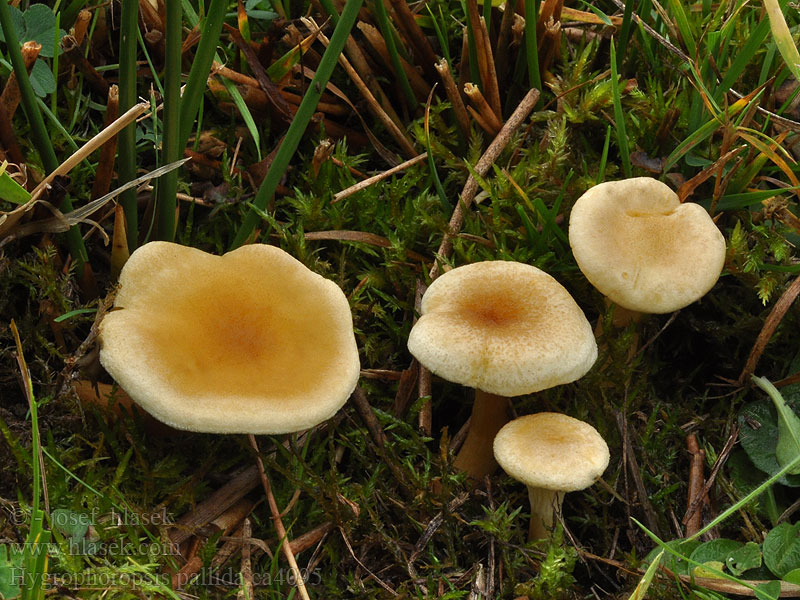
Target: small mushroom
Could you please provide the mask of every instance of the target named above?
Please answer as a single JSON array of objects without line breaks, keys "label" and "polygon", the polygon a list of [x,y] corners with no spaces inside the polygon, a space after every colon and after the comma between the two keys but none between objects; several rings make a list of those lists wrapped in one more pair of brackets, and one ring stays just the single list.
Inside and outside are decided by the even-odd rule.
[{"label": "small mushroom", "polygon": [[640,313],[667,313],[680,309],[700,298],[711,289],[719,277],[724,264],[726,247],[724,238],[704,208],[694,203],[681,203],[677,195],[665,184],[647,176],[602,183],[589,189],[573,205],[569,223],[569,241],[579,267],[589,281],[609,299],[624,308]]},{"label": "small mushroom", "polygon": [[486,261],[458,267],[442,275],[431,284],[422,298],[421,315],[409,334],[408,348],[421,364],[446,380],[475,388],[475,397],[468,435],[454,463],[456,468],[479,480],[497,468],[492,453],[492,442],[497,431],[507,422],[508,398],[532,393],[581,378],[591,367],[597,358],[597,346],[589,323],[569,293],[554,278],[533,266],[512,261]]},{"label": "small mushroom", "polygon": [[100,362],[135,402],[159,420],[178,429],[217,433],[279,434],[307,429],[331,417],[344,404],[356,386],[359,375],[359,360],[347,298],[336,284],[315,273],[281,249],[263,244],[246,245],[221,257],[169,242],[152,242],[137,248],[121,271],[114,310],[105,316],[99,327]]},{"label": "small mushroom", "polygon": [[531,509],[529,539],[533,540],[547,538],[557,516],[560,512],[565,492],[582,490],[590,486],[598,480],[608,465],[610,457],[608,446],[595,428],[587,423],[559,413],[542,412],[517,418],[505,425],[498,433],[494,441],[494,454],[498,462],[508,475],[528,486]]}]

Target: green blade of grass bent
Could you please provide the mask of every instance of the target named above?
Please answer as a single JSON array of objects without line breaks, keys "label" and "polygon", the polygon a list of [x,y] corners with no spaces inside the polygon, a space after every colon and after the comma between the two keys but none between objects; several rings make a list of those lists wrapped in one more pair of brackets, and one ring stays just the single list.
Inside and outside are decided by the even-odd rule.
[{"label": "green blade of grass bent", "polygon": [[800,81],[800,53],[795,45],[790,31],[782,12],[780,4],[777,0],[764,0],[764,5],[768,15],[770,25],[775,42],[781,54],[790,70],[796,79]]},{"label": "green blade of grass bent", "polygon": [[[272,197],[294,154],[313,114],[341,53],[352,28],[358,16],[363,0],[347,0],[344,8],[317,70],[280,146],[263,182],[252,203],[263,211]],[[241,246],[253,232],[259,220],[258,214],[250,210],[231,244],[231,249]]]}]

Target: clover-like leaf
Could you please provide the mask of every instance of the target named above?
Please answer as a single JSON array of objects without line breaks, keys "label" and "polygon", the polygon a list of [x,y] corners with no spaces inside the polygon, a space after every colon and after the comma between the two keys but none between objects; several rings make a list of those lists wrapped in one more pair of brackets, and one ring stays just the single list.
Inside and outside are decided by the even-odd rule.
[{"label": "clover-like leaf", "polygon": [[782,578],[791,572],[800,569],[800,523],[793,524],[781,523],[772,529],[765,538],[763,545],[764,562],[771,572],[778,577]]}]

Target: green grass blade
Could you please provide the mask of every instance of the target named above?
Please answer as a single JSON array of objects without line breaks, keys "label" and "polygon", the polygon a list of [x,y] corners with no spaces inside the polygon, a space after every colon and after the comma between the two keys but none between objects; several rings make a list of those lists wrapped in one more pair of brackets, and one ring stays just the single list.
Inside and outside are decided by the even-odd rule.
[{"label": "green grass blade", "polygon": [[[316,108],[323,91],[336,65],[345,43],[358,16],[363,0],[348,0],[316,72],[277,152],[274,160],[253,202],[261,210],[265,209],[296,150],[310,120]],[[242,245],[251,234],[258,222],[259,216],[250,210],[233,241],[231,247],[236,248]]]},{"label": "green grass blade", "polygon": [[538,46],[536,29],[538,13],[538,0],[524,0],[526,18],[525,21],[525,45],[530,87],[542,90],[541,78],[539,66],[538,53]]},{"label": "green grass blade", "polygon": [[610,58],[612,89],[612,95],[616,127],[617,140],[622,164],[623,172],[626,178],[632,178],[632,170],[627,135],[621,103],[620,84],[617,68],[616,53],[614,42],[612,38],[610,45]]},{"label": "green grass blade", "polygon": [[181,101],[179,146],[184,147],[187,142],[200,107],[223,24],[227,4],[226,0],[211,0],[202,27],[200,41],[195,54]]},{"label": "green grass blade", "polygon": [[[180,144],[180,120],[181,102],[180,93],[182,68],[181,61],[182,27],[182,8],[179,2],[166,2],[164,90],[164,103],[162,133],[162,151],[161,164],[168,164],[176,161],[182,156],[182,148]],[[178,175],[177,171],[172,171],[162,176],[157,185],[156,218],[156,236],[158,240],[173,241],[175,232],[175,223],[176,199]]]},{"label": "green grass blade", "polygon": [[633,0],[628,0],[625,4],[625,9],[623,13],[623,17],[618,41],[620,52],[617,56],[616,67],[618,72],[623,72],[623,66],[627,53],[628,44],[630,37],[630,30],[631,26],[634,2]]},{"label": "green grass blade", "polygon": [[[123,0],[120,23],[119,80],[119,112],[123,113],[135,105],[138,99],[136,69],[138,21],[138,0]],[[118,184],[124,184],[136,177],[137,160],[136,160],[135,123],[131,123],[118,133],[117,167],[118,171]],[[133,252],[138,245],[138,208],[135,188],[125,191],[119,198],[125,215],[127,239],[129,251]]]},{"label": "green grass blade", "polygon": [[683,7],[683,3],[679,0],[668,0],[668,5],[673,16],[679,32],[690,57],[694,57],[697,52],[697,45],[694,33],[692,31],[689,19]]},{"label": "green grass blade", "polygon": [[778,0],[764,0],[764,5],[767,12],[772,33],[777,47],[793,76],[800,81],[800,54],[795,44],[788,26],[784,17]]},{"label": "green grass blade", "polygon": [[374,3],[376,20],[387,47],[387,51],[389,55],[396,76],[410,109],[416,110],[418,103],[414,94],[403,67],[391,29],[387,12],[382,0],[376,0]]}]

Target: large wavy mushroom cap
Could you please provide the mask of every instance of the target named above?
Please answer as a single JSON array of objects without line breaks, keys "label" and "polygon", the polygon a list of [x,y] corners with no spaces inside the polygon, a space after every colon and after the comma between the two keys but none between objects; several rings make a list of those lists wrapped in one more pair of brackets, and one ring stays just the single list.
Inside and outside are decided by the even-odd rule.
[{"label": "large wavy mushroom cap", "polygon": [[136,250],[122,269],[115,307],[100,323],[101,363],[126,392],[151,415],[176,428],[202,432],[274,434],[305,430],[331,417],[343,405],[356,386],[360,367],[348,301],[340,288],[276,247],[260,244],[247,245],[219,257],[196,249],[166,242],[151,242]]},{"label": "large wavy mushroom cap", "polygon": [[531,393],[578,379],[590,369],[597,357],[597,348],[590,324],[569,293],[554,278],[537,268],[526,264],[508,261],[487,261],[462,266],[451,270],[434,281],[423,296],[420,317],[412,329],[408,342],[409,351],[428,369],[447,380],[495,394],[508,397]]},{"label": "large wavy mushroom cap", "polygon": [[569,225],[569,240],[578,266],[590,282],[608,298],[624,308],[644,313],[666,313],[680,309],[700,298],[711,289],[719,277],[724,264],[726,247],[724,238],[704,208],[694,203],[680,203],[678,196],[665,184],[647,176],[602,183],[591,188],[578,199],[572,209]]}]

